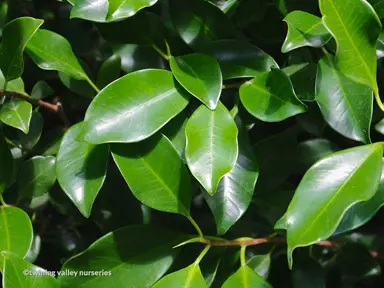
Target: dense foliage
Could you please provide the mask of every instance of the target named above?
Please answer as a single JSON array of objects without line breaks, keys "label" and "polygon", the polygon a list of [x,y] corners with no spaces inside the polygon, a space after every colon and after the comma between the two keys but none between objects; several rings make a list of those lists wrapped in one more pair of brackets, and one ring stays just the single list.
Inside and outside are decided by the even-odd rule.
[{"label": "dense foliage", "polygon": [[0,267],[4,288],[39,287],[125,287],[129,288],[270,287],[296,288],[345,287],[384,287],[382,274],[384,237],[383,227],[384,183],[383,157],[384,105],[381,100],[384,71],[384,35],[380,18],[384,18],[384,0],[375,0],[9,0],[0,2],[0,229]]}]

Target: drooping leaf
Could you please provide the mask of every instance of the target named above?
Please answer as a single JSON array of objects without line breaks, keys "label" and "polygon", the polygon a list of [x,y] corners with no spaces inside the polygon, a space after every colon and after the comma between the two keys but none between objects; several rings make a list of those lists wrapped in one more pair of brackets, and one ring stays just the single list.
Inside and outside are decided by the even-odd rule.
[{"label": "drooping leaf", "polygon": [[54,92],[54,90],[44,81],[38,81],[34,86],[31,93],[31,98],[38,100],[40,100],[52,95]]},{"label": "drooping leaf", "polygon": [[[0,235],[0,251],[8,251],[13,253],[20,257],[25,257],[30,248],[32,243],[33,237],[33,230],[31,221],[29,217],[23,210],[16,207],[8,207],[0,206],[0,231],[3,231]],[[3,272],[4,264],[4,258],[5,257],[1,256],[0,268]]]},{"label": "drooping leaf", "polygon": [[222,177],[227,173],[231,171],[236,162],[238,151],[237,135],[238,131],[234,120],[224,105],[221,102],[213,112],[203,105],[198,108],[187,122],[186,131],[187,142],[185,153],[188,166],[192,173],[208,193],[212,195],[216,193],[218,185]]},{"label": "drooping leaf", "polygon": [[194,263],[189,266],[185,268],[165,276],[152,287],[155,288],[177,288],[182,287],[189,288],[206,288],[207,286],[200,270],[199,264]]},{"label": "drooping leaf", "polygon": [[129,283],[132,287],[149,288],[159,279],[164,275],[172,264],[178,253],[178,249],[172,249],[173,246],[179,243],[181,235],[155,226],[144,225],[142,226],[132,226],[123,228],[104,236],[91,245],[87,250],[78,255],[73,257],[66,262],[62,268],[62,271],[75,271],[84,270],[105,271],[108,275],[96,275],[84,277],[59,276],[61,287],[90,287],[94,288],[110,286],[123,287]]},{"label": "drooping leaf", "polygon": [[96,83],[99,88],[101,89],[103,88],[120,77],[121,63],[121,59],[119,55],[112,55],[112,56],[105,60],[99,70]]},{"label": "drooping leaf", "polygon": [[87,80],[88,76],[84,71],[72,50],[70,43],[62,36],[54,32],[47,30],[38,30],[28,43],[26,49],[27,53],[40,68],[46,70],[56,70],[64,73],[78,80]]},{"label": "drooping leaf", "polygon": [[272,288],[272,286],[255,272],[250,268],[247,266],[242,266],[241,268],[236,271],[233,275],[229,277],[222,287],[225,288],[230,288],[234,287],[245,288],[255,287],[260,288]]},{"label": "drooping leaf", "polygon": [[177,80],[187,91],[193,95],[203,103],[210,109],[212,110],[216,109],[221,93],[222,87],[222,76],[219,64],[216,59],[206,55],[200,54],[192,54],[176,57],[171,57],[170,62],[170,66],[173,74]]},{"label": "drooping leaf", "polygon": [[204,196],[215,218],[218,234],[225,234],[230,227],[236,223],[245,212],[247,210],[252,198],[259,172],[258,164],[256,162],[247,132],[243,127],[239,127],[238,142],[239,151],[238,153],[237,160],[231,171],[223,176],[219,183],[216,194],[212,195],[205,193]]},{"label": "drooping leaf", "polygon": [[21,257],[15,254],[8,251],[2,251],[1,254],[5,258],[5,262],[3,274],[3,287],[6,288],[27,287],[30,288],[58,288],[60,287],[58,282],[55,278],[55,271],[48,271],[32,264],[25,260]]},{"label": "drooping leaf", "polygon": [[322,19],[314,15],[301,11],[293,11],[286,16],[284,20],[288,25],[288,33],[284,43],[281,50],[285,53],[298,48],[306,46],[318,48],[323,46],[330,40],[332,36],[324,26],[322,22]]},{"label": "drooping leaf", "polygon": [[10,184],[13,172],[13,157],[7,143],[5,138],[4,137],[3,131],[0,127],[0,194],[3,194],[6,189],[8,186]]},{"label": "drooping leaf", "polygon": [[182,1],[176,0],[170,0],[170,12],[173,25],[180,36],[187,44],[194,47],[198,47],[216,40],[225,39],[233,39],[235,35],[235,31],[232,24],[223,12],[218,7],[207,1],[203,0],[186,0]]},{"label": "drooping leaf", "polygon": [[375,193],[378,187],[381,175],[383,150],[382,144],[372,144],[363,146],[352,148],[335,153],[321,160],[311,167],[304,176],[299,185],[285,215],[287,230],[288,254],[289,265],[292,267],[292,253],[295,248],[310,245],[320,240],[328,238],[336,229],[346,211],[353,205],[360,202],[369,200]]},{"label": "drooping leaf", "polygon": [[23,52],[27,44],[42,24],[45,21],[28,17],[20,17],[8,23],[4,28],[2,32],[2,42],[0,48],[0,68],[6,81],[14,80],[22,75],[24,68]]},{"label": "drooping leaf", "polygon": [[374,91],[378,90],[376,80],[376,42],[381,29],[381,24],[375,12],[368,2],[364,0],[319,0],[320,7],[323,17],[323,23],[335,39],[337,43],[337,48],[335,62],[339,70],[349,78],[355,81],[371,87]]},{"label": "drooping leaf", "polygon": [[28,135],[30,123],[32,115],[32,105],[24,100],[16,98],[10,100],[3,105],[0,110],[0,120],[5,124],[18,129]]},{"label": "drooping leaf", "polygon": [[142,142],[133,144],[110,144],[113,157],[120,171],[136,198],[149,207],[162,211],[173,213],[179,213],[188,217],[192,195],[190,179],[188,172],[181,158],[171,143],[165,136],[160,135],[156,135]]},{"label": "drooping leaf", "polygon": [[316,90],[316,100],[326,121],[331,127],[344,136],[354,140],[366,143],[370,143],[370,128],[372,115],[373,99],[372,90],[368,87],[362,84],[353,81],[345,77],[336,67],[334,63],[334,59],[330,56],[324,58],[319,62],[318,67]]},{"label": "drooping leaf", "polygon": [[95,98],[89,107],[86,114],[83,126],[84,138],[88,143],[99,144],[109,142],[123,142],[127,143],[140,141],[145,139],[152,135],[165,125],[169,121],[183,110],[188,103],[189,97],[175,83],[171,73],[164,70],[150,69],[136,72],[126,75],[105,88]]},{"label": "drooping leaf", "polygon": [[272,69],[271,72],[266,72],[243,84],[240,88],[240,98],[247,111],[260,120],[267,122],[276,122],[281,121],[298,114],[306,112],[307,106],[300,101],[295,94],[291,82],[286,74],[282,70],[276,69]]},{"label": "drooping leaf", "polygon": [[19,198],[32,198],[41,196],[49,192],[56,180],[56,174],[55,170],[56,158],[51,156],[44,157],[42,156],[35,156],[22,164],[19,170],[18,175],[17,181],[18,189],[18,194]]},{"label": "drooping leaf", "polygon": [[201,52],[211,55],[219,61],[224,79],[228,79],[250,77],[254,77],[259,75],[262,73],[270,70],[272,66],[278,67],[278,65],[273,58],[257,47],[246,42],[242,42],[237,40],[218,40],[205,45],[201,48]]},{"label": "drooping leaf", "polygon": [[76,138],[80,132],[82,127],[82,123],[78,123],[69,129],[64,136],[61,142],[57,157],[56,171],[59,184],[63,190],[79,210],[85,217],[89,217],[91,213],[92,207],[97,195],[103,184],[106,176],[109,150],[106,144],[96,146],[85,142],[76,141]]}]

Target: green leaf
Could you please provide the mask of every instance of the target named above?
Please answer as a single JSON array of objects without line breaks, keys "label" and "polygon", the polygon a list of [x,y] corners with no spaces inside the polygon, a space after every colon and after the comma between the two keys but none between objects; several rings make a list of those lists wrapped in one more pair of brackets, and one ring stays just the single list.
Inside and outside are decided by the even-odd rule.
[{"label": "green leaf", "polygon": [[185,129],[188,119],[186,115],[182,112],[169,122],[162,130],[163,135],[167,137],[172,143],[175,148],[182,159],[185,160],[185,152],[186,140]]},{"label": "green leaf", "polygon": [[29,130],[30,123],[32,115],[32,105],[24,100],[16,98],[10,100],[3,105],[0,110],[0,120],[7,125],[16,128],[20,130],[26,134],[28,134]]},{"label": "green leaf", "polygon": [[383,148],[381,143],[352,148],[338,152],[322,159],[309,169],[301,181],[289,206],[286,215],[288,251],[288,258],[290,267],[292,267],[292,253],[295,248],[300,247],[307,246],[327,238],[333,234],[346,211],[353,205],[360,202],[369,200],[375,193],[378,187],[381,175],[382,165]]},{"label": "green leaf", "polygon": [[[381,177],[380,184],[375,194],[372,198],[367,201],[358,203],[352,206],[344,215],[337,229],[334,234],[340,234],[348,231],[353,230],[363,225],[373,218],[375,215],[384,204],[384,169],[382,169],[382,173]],[[383,166],[384,168],[384,161]]]},{"label": "green leaf", "polygon": [[379,18],[384,18],[384,1],[380,0],[368,0],[368,1],[372,6],[376,12]]},{"label": "green leaf", "polygon": [[384,57],[384,32],[381,32],[379,35],[377,42],[376,49],[376,53],[377,59],[380,59]]},{"label": "green leaf", "polygon": [[266,72],[243,84],[240,88],[240,98],[244,106],[250,114],[259,119],[266,122],[278,122],[307,111],[307,106],[300,101],[295,94],[291,82],[286,74],[281,70],[273,68],[270,72]]},{"label": "green leaf", "polygon": [[378,90],[376,79],[376,42],[381,29],[381,24],[375,12],[369,4],[364,0],[319,0],[320,7],[323,17],[323,22],[335,39],[337,43],[336,60],[336,65],[340,71],[352,80],[371,87],[374,91]]},{"label": "green leaf", "polygon": [[284,72],[290,79],[294,88],[294,90],[298,98],[302,101],[311,101],[315,100],[316,72],[317,74],[317,64],[309,62],[311,63],[305,63],[290,65],[281,70],[285,71]]},{"label": "green leaf", "polygon": [[[128,282],[131,287],[150,288],[159,279],[164,275],[172,264],[178,253],[178,249],[171,248],[181,241],[179,234],[153,226],[144,225],[126,227],[105,235],[94,243],[86,250],[80,254],[69,259],[62,268],[62,271],[73,271],[86,270],[105,271],[107,275],[99,275],[84,277],[58,276],[62,287],[90,287],[94,288],[110,286],[121,287],[125,287]],[[108,276],[109,271],[112,274]]]},{"label": "green leaf", "polygon": [[89,80],[89,79],[72,50],[70,43],[62,36],[54,32],[47,30],[38,30],[28,43],[26,49],[28,54],[36,64],[36,65],[45,70],[56,70],[64,73],[78,80]]},{"label": "green leaf", "polygon": [[222,76],[219,64],[216,59],[206,55],[200,54],[192,54],[176,57],[171,57],[170,62],[170,66],[173,74],[177,80],[187,91],[193,95],[203,103],[210,109],[212,110],[216,109],[221,94],[222,86]]},{"label": "green leaf", "polygon": [[251,258],[247,261],[247,266],[250,268],[260,276],[267,280],[268,277],[271,264],[271,254],[266,254],[264,255],[256,255]]},{"label": "green leaf", "polygon": [[[7,88],[6,90],[10,92],[14,92],[25,93],[24,84],[22,78],[17,78],[17,79],[10,81],[7,84]],[[0,71],[0,87],[1,89],[4,87],[5,83],[5,79],[3,74],[1,70]]]},{"label": "green leaf", "polygon": [[88,98],[93,98],[97,95],[95,91],[86,81],[82,80],[77,80],[66,74],[61,72],[58,72],[58,74],[59,78],[64,85],[66,87],[71,91],[81,96]]},{"label": "green leaf", "polygon": [[56,180],[56,174],[55,170],[56,158],[51,156],[44,157],[42,156],[35,156],[22,164],[18,173],[17,183],[18,187],[18,196],[25,198],[33,198],[41,196],[49,192]]},{"label": "green leaf", "polygon": [[272,286],[250,268],[247,266],[242,266],[241,268],[236,271],[233,275],[229,277],[222,287],[225,288],[231,288],[235,287],[242,288],[249,288],[253,287],[262,288],[272,288]]},{"label": "green leaf", "polygon": [[39,141],[42,134],[43,126],[44,125],[43,121],[43,117],[39,112],[33,111],[30,123],[30,128],[28,134],[25,134],[19,130],[16,131],[15,136],[14,142],[19,144],[24,150],[32,150],[32,149]]},{"label": "green leaf", "polygon": [[205,192],[204,196],[215,218],[217,229],[217,233],[221,235],[226,233],[229,228],[234,225],[247,210],[249,205],[251,202],[259,172],[258,166],[254,155],[246,129],[239,127],[238,142],[239,151],[238,152],[237,160],[231,171],[223,176],[219,183],[216,194],[212,195],[212,196]]},{"label": "green leaf", "polygon": [[164,70],[151,69],[136,72],[126,75],[105,88],[97,95],[87,110],[83,127],[84,137],[86,141],[94,144],[98,144],[110,142],[123,142],[128,143],[141,141],[149,137],[155,133],[185,108],[189,100],[189,96],[184,93],[175,83],[171,73]]},{"label": "green leaf", "polygon": [[257,47],[246,42],[242,42],[237,40],[218,40],[210,43],[201,48],[201,52],[211,55],[219,61],[224,79],[251,77],[259,76],[263,72],[270,71],[271,66],[279,67],[273,58]]},{"label": "green leaf", "polygon": [[281,50],[284,54],[288,52],[295,49],[306,46],[318,48],[324,46],[332,37],[328,30],[324,26],[321,18],[305,12],[301,11],[293,11],[286,16],[284,20],[288,25],[288,33],[284,43]]},{"label": "green leaf", "polygon": [[224,105],[220,102],[216,110],[212,111],[203,105],[198,108],[187,122],[186,131],[187,142],[185,153],[189,169],[195,177],[201,184],[208,193],[212,195],[216,193],[218,185],[222,177],[227,173],[231,171],[236,162],[238,151],[237,135],[238,131],[234,120]]},{"label": "green leaf", "polygon": [[98,87],[103,88],[120,77],[121,63],[121,59],[119,55],[112,55],[112,56],[105,60],[100,68],[97,76],[97,80],[96,82]]},{"label": "green leaf", "polygon": [[78,123],[70,128],[63,137],[57,156],[56,170],[58,182],[63,190],[79,210],[85,217],[89,217],[91,213],[92,207],[97,195],[103,184],[106,176],[108,159],[108,147],[106,144],[102,145],[94,145],[84,142],[76,141],[76,137],[80,132],[82,127],[82,123]]},{"label": "green leaf", "polygon": [[207,286],[204,279],[200,269],[199,264],[194,263],[189,266],[185,268],[165,276],[152,287],[155,288],[181,288],[179,287],[188,288],[206,288]]},{"label": "green leaf", "polygon": [[54,91],[45,81],[38,81],[34,86],[31,93],[31,98],[38,100],[40,100],[52,95],[53,95]]},{"label": "green leaf", "polygon": [[35,19],[30,17],[20,17],[8,23],[4,28],[2,34],[2,42],[0,48],[0,68],[6,80],[9,81],[17,78],[22,75],[24,68],[23,52],[27,44],[31,39],[32,37],[43,23],[44,21],[39,19]]},{"label": "green leaf", "polygon": [[19,287],[38,288],[58,288],[60,287],[58,282],[55,278],[55,271],[48,271],[32,264],[18,256],[13,253],[6,251],[0,252],[5,259],[5,262],[3,274],[3,288],[15,288]]},{"label": "green leaf", "polygon": [[[13,253],[20,257],[26,256],[32,244],[33,238],[33,230],[31,221],[28,215],[22,210],[16,207],[8,207],[0,206],[0,231],[2,231],[0,238],[0,252],[5,250]],[[1,257],[0,268],[3,272],[4,259],[5,258]]]},{"label": "green leaf", "polygon": [[330,56],[324,58],[319,62],[316,89],[316,100],[320,108],[324,118],[331,127],[342,135],[351,139],[365,143],[370,143],[370,130],[372,114],[373,100],[372,90],[368,87],[362,84],[353,81],[345,77],[341,72],[336,69],[334,59]]},{"label": "green leaf", "polygon": [[13,165],[14,167],[13,157],[9,148],[7,144],[6,140],[4,136],[3,131],[0,126],[0,195],[3,194],[6,189],[10,183],[12,178],[13,172]]},{"label": "green leaf", "polygon": [[170,141],[164,136],[160,135],[156,135],[143,142],[132,144],[111,144],[112,155],[120,171],[136,198],[149,207],[162,211],[173,213],[177,213],[188,216],[192,197],[191,182],[188,172],[182,160]]},{"label": "green leaf", "polygon": [[292,275],[293,288],[305,288],[309,287],[314,288],[326,288],[326,276],[325,269],[314,259],[306,255],[300,255],[293,268]]},{"label": "green leaf", "polygon": [[194,47],[198,47],[210,42],[222,39],[233,39],[236,33],[232,24],[223,12],[218,7],[207,1],[203,0],[186,0],[182,1],[176,0],[170,0],[169,4],[171,17],[173,25],[180,36],[187,44]]},{"label": "green leaf", "polygon": [[116,20],[124,18],[133,16],[134,15],[139,11],[147,7],[149,7],[153,5],[159,1],[157,0],[133,0],[135,1],[129,0],[108,0],[109,4],[108,11],[108,15],[107,20],[110,21]]}]

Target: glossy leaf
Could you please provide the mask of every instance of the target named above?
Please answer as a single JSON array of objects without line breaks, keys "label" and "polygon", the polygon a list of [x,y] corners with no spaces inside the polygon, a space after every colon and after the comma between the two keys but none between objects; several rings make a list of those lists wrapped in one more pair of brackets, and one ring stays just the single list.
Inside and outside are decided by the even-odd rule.
[{"label": "glossy leaf", "polygon": [[321,60],[318,65],[318,69],[316,89],[316,100],[326,121],[331,127],[344,136],[354,140],[366,143],[370,143],[370,128],[372,115],[373,99],[372,90],[366,86],[353,81],[345,77],[341,72],[337,70],[334,62],[334,58],[328,57]]},{"label": "glossy leaf", "polygon": [[[377,42],[376,49],[376,53],[377,59],[380,59],[384,57],[384,32],[381,32],[379,35]],[[384,8],[383,11],[384,13]]]},{"label": "glossy leaf", "polygon": [[185,159],[185,152],[186,140],[185,129],[188,119],[185,114],[185,113],[182,112],[168,123],[162,130],[162,133],[170,140],[180,156],[184,161]]},{"label": "glossy leaf", "polygon": [[176,57],[171,57],[170,62],[170,66],[173,74],[177,80],[187,91],[193,95],[203,103],[210,109],[212,110],[216,109],[221,94],[222,86],[222,76],[219,64],[216,59],[206,55],[200,54],[192,54]]},{"label": "glossy leaf", "polygon": [[187,122],[186,131],[187,140],[185,154],[189,169],[195,177],[201,184],[208,193],[212,195],[216,193],[221,178],[227,173],[231,171],[236,162],[238,151],[237,137],[238,131],[235,122],[226,108],[221,102],[216,110],[212,111],[202,105],[198,108]]},{"label": "glossy leaf", "polygon": [[187,44],[194,47],[198,47],[216,40],[223,39],[233,39],[235,35],[235,31],[232,24],[222,11],[218,7],[207,1],[203,0],[186,0],[182,1],[176,0],[170,0],[170,12],[173,25],[180,36]]},{"label": "glossy leaf", "polygon": [[[309,169],[301,181],[289,206],[285,216],[287,227],[288,257],[289,265],[292,266],[292,253],[295,248],[310,245],[320,240],[328,238],[336,229],[346,211],[353,205],[360,202],[369,200],[375,193],[379,184],[381,175],[383,150],[382,144],[372,144],[353,148],[336,153],[322,159]],[[311,205],[307,205],[310,201]]]},{"label": "glossy leaf", "polygon": [[42,156],[35,156],[22,164],[18,173],[17,183],[18,185],[18,193],[19,197],[30,198],[38,197],[49,192],[56,180],[56,174],[55,170],[56,158],[51,156],[44,157]]},{"label": "glossy leaf", "polygon": [[[7,84],[7,91],[14,92],[25,93],[24,84],[23,80],[21,78],[17,78],[17,79],[10,81]],[[1,70],[0,71],[0,87],[3,88],[5,84],[5,78]]]},{"label": "glossy leaf", "polygon": [[206,288],[207,286],[201,272],[198,264],[193,263],[189,266],[183,269],[167,275],[154,285],[153,288],[177,288],[181,287],[188,288]]},{"label": "glossy leaf", "polygon": [[18,256],[13,253],[6,251],[0,253],[5,257],[5,262],[3,274],[3,287],[6,288],[27,287],[30,288],[58,288],[60,287],[58,282],[55,278],[55,271],[48,271],[32,264]]},{"label": "glossy leaf", "polygon": [[[2,231],[0,238],[0,251],[8,251],[13,253],[20,257],[26,256],[31,246],[33,238],[33,230],[31,221],[28,215],[22,210],[16,207],[8,207],[0,206],[0,231]],[[0,267],[3,272],[4,266],[4,257],[0,257],[1,258]]]},{"label": "glossy leaf", "polygon": [[273,58],[257,47],[246,42],[242,42],[237,40],[218,40],[210,43],[201,48],[201,51],[214,57],[219,61],[224,79],[228,79],[250,77],[258,76],[262,73],[270,70],[272,66],[278,67],[278,65]]},{"label": "glossy leaf", "polygon": [[259,288],[271,288],[272,286],[255,272],[250,268],[247,266],[242,266],[241,268],[236,271],[233,275],[229,277],[222,287],[225,288],[239,287],[244,288],[256,287]]},{"label": "glossy leaf", "polygon": [[5,189],[7,188],[10,183],[12,177],[13,169],[13,157],[7,143],[2,130],[0,127],[0,194],[4,193]]},{"label": "glossy leaf", "polygon": [[78,80],[85,80],[89,78],[84,71],[72,50],[70,43],[62,36],[54,32],[47,30],[39,30],[28,43],[26,50],[28,54],[32,59],[41,69],[48,70],[56,70],[64,73]]},{"label": "glossy leaf", "polygon": [[12,127],[16,128],[20,130],[26,134],[28,134],[29,130],[30,123],[32,115],[32,105],[24,100],[16,98],[10,100],[3,105],[0,110],[0,121]]},{"label": "glossy leaf", "polygon": [[147,7],[154,5],[159,0],[137,0],[133,1],[129,0],[108,0],[109,4],[108,11],[108,15],[107,19],[108,21],[117,20],[123,18],[130,17],[134,15],[139,11],[144,8]]},{"label": "glossy leaf", "polygon": [[370,87],[375,91],[377,90],[376,75],[376,42],[381,29],[381,24],[373,8],[364,0],[319,0],[320,7],[323,17],[323,23],[335,39],[337,43],[336,59],[335,62],[339,70],[349,78],[355,81]]},{"label": "glossy leaf", "polygon": [[286,16],[284,20],[288,25],[288,33],[284,43],[282,47],[282,52],[285,53],[298,48],[306,46],[318,48],[324,46],[332,37],[328,31],[324,26],[322,22],[322,19],[314,15],[301,11],[293,11]]},{"label": "glossy leaf", "polygon": [[54,90],[44,81],[38,81],[34,86],[31,93],[31,98],[38,100],[40,100],[52,95],[54,92]]},{"label": "glossy leaf", "polygon": [[118,55],[112,55],[112,56],[105,60],[101,67],[100,68],[97,76],[97,80],[96,82],[98,87],[103,88],[120,77],[121,63],[121,57]]},{"label": "glossy leaf", "polygon": [[182,160],[170,141],[165,136],[157,135],[143,142],[132,144],[110,144],[115,162],[135,197],[144,204],[154,209],[172,213],[178,213],[188,217],[192,195],[190,179],[188,172]]},{"label": "glossy leaf", "polygon": [[263,255],[256,255],[247,261],[247,266],[250,268],[259,275],[265,279],[268,277],[271,264],[271,254],[267,254]]},{"label": "glossy leaf", "polygon": [[135,72],[127,75],[114,82],[101,91],[93,101],[87,111],[83,127],[84,139],[88,142],[95,144],[99,144],[109,142],[137,142],[145,139],[151,136],[185,108],[189,100],[189,96],[184,94],[175,83],[171,73],[164,70],[151,69]]},{"label": "glossy leaf", "polygon": [[293,89],[292,84],[288,77],[282,70],[276,69],[272,69],[272,72],[266,72],[247,82],[240,87],[240,98],[247,111],[260,120],[267,122],[276,122],[281,121],[298,114],[306,112],[307,108],[297,97]]},{"label": "glossy leaf", "polygon": [[219,183],[216,194],[212,195],[212,196],[205,192],[204,196],[215,218],[218,234],[225,234],[230,227],[236,223],[247,210],[252,198],[259,173],[259,168],[254,155],[246,129],[239,127],[238,143],[239,149],[237,160],[231,171],[223,176]]},{"label": "glossy leaf", "polygon": [[171,248],[181,241],[180,235],[154,226],[145,225],[143,226],[132,226],[123,228],[111,233],[109,233],[98,240],[82,253],[69,259],[62,268],[62,271],[67,271],[89,270],[110,272],[112,275],[97,275],[84,277],[59,276],[61,287],[90,287],[94,288],[110,286],[122,287],[130,283],[132,287],[149,288],[164,275],[172,264],[178,253],[178,249]]},{"label": "glossy leaf", "polygon": [[8,23],[4,28],[2,34],[2,42],[0,48],[0,69],[1,69],[5,79],[8,81],[13,80],[21,76],[23,72],[24,68],[23,52],[28,42],[36,32],[43,23],[44,21],[39,19],[35,19],[30,17],[21,17],[14,20]]},{"label": "glossy leaf", "polygon": [[57,156],[56,172],[58,181],[61,187],[66,194],[85,217],[89,217],[91,213],[92,207],[97,195],[103,184],[106,176],[109,150],[106,144],[97,146],[84,142],[77,141],[76,138],[80,132],[82,127],[82,123],[78,123],[70,128],[63,137]]}]

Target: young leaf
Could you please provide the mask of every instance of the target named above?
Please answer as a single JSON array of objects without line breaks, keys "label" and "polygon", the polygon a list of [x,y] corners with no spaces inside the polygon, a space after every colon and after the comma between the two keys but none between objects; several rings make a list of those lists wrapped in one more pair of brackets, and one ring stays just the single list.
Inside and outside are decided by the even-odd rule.
[{"label": "young leaf", "polygon": [[271,71],[271,66],[279,67],[273,58],[257,47],[246,42],[242,42],[237,40],[219,40],[210,43],[201,48],[201,52],[211,55],[219,61],[224,79],[242,78],[249,77],[254,77],[259,75],[263,72]]},{"label": "young leaf", "polygon": [[57,157],[56,171],[59,184],[63,190],[79,210],[85,217],[89,217],[91,213],[92,207],[97,195],[103,184],[106,176],[108,159],[108,147],[106,144],[97,146],[84,142],[75,141],[82,128],[82,123],[78,123],[69,129],[64,136],[61,142]]},{"label": "young leaf", "polygon": [[155,288],[177,288],[181,287],[190,288],[206,288],[207,286],[204,279],[200,269],[199,264],[194,263],[189,266],[185,268],[165,276],[152,287]]},{"label": "young leaf", "polygon": [[47,30],[39,30],[28,43],[26,49],[28,54],[36,64],[36,65],[45,70],[55,70],[60,71],[78,80],[85,80],[89,79],[72,50],[70,43],[62,36],[54,32]]},{"label": "young leaf", "polygon": [[23,52],[28,42],[43,23],[44,21],[39,19],[35,19],[30,17],[20,17],[8,23],[4,28],[2,35],[2,42],[0,48],[0,68],[7,82],[8,81],[18,78],[22,75],[24,68]]},{"label": "young leaf", "polygon": [[222,287],[225,288],[231,288],[235,287],[242,288],[256,287],[261,288],[272,288],[272,286],[255,272],[250,268],[247,266],[242,266],[241,268],[236,271],[233,275],[229,277]]},{"label": "young leaf", "polygon": [[349,78],[355,81],[370,87],[376,92],[378,89],[376,81],[376,42],[381,29],[381,23],[372,7],[364,0],[320,0],[319,2],[321,11],[323,16],[323,23],[335,39],[337,43],[336,59],[335,62],[339,70]]},{"label": "young leaf", "polygon": [[177,80],[187,91],[193,95],[203,103],[210,109],[212,110],[216,109],[221,93],[223,80],[219,64],[215,58],[202,54],[192,54],[176,57],[171,57],[170,62],[170,66],[173,74]]},{"label": "young leaf", "polygon": [[60,287],[58,282],[55,278],[55,273],[52,271],[48,271],[32,264],[11,252],[8,251],[4,251],[0,253],[5,257],[5,262],[3,274],[3,287],[6,288],[27,287],[30,288],[58,288]]},{"label": "young leaf", "polygon": [[373,107],[373,99],[372,90],[368,87],[362,84],[353,81],[345,77],[335,66],[334,58],[330,56],[323,58],[318,65],[318,69],[316,89],[316,100],[320,108],[324,118],[331,127],[344,136],[351,139],[365,143],[370,143],[370,130]]},{"label": "young leaf", "polygon": [[278,122],[307,111],[307,106],[300,101],[295,94],[291,82],[286,74],[281,70],[273,68],[270,72],[266,72],[258,76],[252,80],[245,83],[240,87],[240,98],[244,106],[250,114],[259,119],[266,122]]},{"label": "young leaf", "polygon": [[16,128],[20,130],[26,134],[28,134],[29,130],[30,123],[32,115],[32,105],[24,100],[16,98],[10,100],[3,105],[0,109],[0,121],[12,127]]},{"label": "young leaf", "polygon": [[188,105],[189,97],[175,83],[171,73],[164,70],[149,69],[151,70],[143,70],[126,75],[105,88],[95,98],[89,107],[85,116],[85,120],[83,126],[84,139],[88,142],[95,144],[111,142],[118,142],[129,143],[141,141],[151,136],[160,129],[175,116],[181,112]]},{"label": "young leaf", "polygon": [[3,194],[6,189],[10,183],[12,179],[14,161],[13,163],[13,157],[10,150],[8,146],[2,130],[0,126],[0,194]]},{"label": "young leaf", "polygon": [[284,54],[290,51],[304,46],[315,47],[315,48],[324,46],[332,37],[328,30],[324,26],[321,18],[305,12],[301,11],[293,11],[286,16],[284,20],[288,25],[288,33],[284,43],[281,50]]},{"label": "young leaf", "polygon": [[187,170],[182,160],[170,141],[164,136],[160,135],[156,135],[143,142],[132,144],[110,144],[113,157],[121,173],[125,179],[136,198],[149,207],[162,211],[173,213],[179,213],[188,217],[192,195],[190,178]]},{"label": "young leaf", "polygon": [[130,286],[144,288],[152,287],[153,284],[164,275],[172,264],[178,253],[178,249],[171,248],[184,238],[179,234],[153,226],[144,225],[142,226],[132,226],[123,228],[108,234],[99,239],[86,250],[80,254],[69,259],[62,267],[62,271],[70,271],[89,270],[110,272],[112,274],[102,275],[91,275],[87,277],[76,277],[65,275],[58,277],[62,287],[80,287],[89,288],[110,286],[121,287],[125,287],[128,282]]},{"label": "young leaf", "polygon": [[227,173],[231,171],[236,162],[238,151],[237,135],[238,131],[235,122],[226,108],[221,102],[213,112],[203,105],[198,108],[187,122],[186,131],[187,140],[185,153],[188,166],[192,173],[208,193],[212,195],[216,193],[218,185],[222,177]]},{"label": "young leaf", "polygon": [[38,197],[44,194],[49,192],[56,180],[55,166],[56,162],[56,158],[51,156],[44,157],[42,156],[35,156],[22,164],[18,173],[17,183],[18,187],[18,194],[19,198],[31,198]]},{"label": "young leaf", "polygon": [[[22,210],[16,207],[8,207],[0,206],[0,231],[3,231],[0,235],[0,251],[8,251],[13,253],[20,257],[24,257],[28,252],[31,246],[33,238],[33,230],[31,221],[28,215]],[[0,268],[3,272],[4,262],[4,257],[0,257]]]},{"label": "young leaf", "polygon": [[246,129],[239,127],[238,142],[239,150],[236,162],[231,171],[223,176],[218,186],[216,194],[212,195],[212,196],[205,192],[204,196],[215,218],[218,234],[225,234],[230,227],[236,223],[245,212],[251,202],[259,172],[258,166],[254,156],[248,135]]},{"label": "young leaf", "polygon": [[321,160],[309,169],[301,181],[289,206],[285,216],[287,227],[288,259],[290,267],[292,267],[292,253],[295,248],[300,247],[307,246],[327,238],[333,234],[346,211],[353,205],[360,202],[369,200],[376,192],[381,177],[383,149],[382,144],[377,144],[367,145],[348,149],[331,155]]},{"label": "young leaf", "polygon": [[226,16],[218,7],[207,1],[203,0],[186,0],[182,1],[176,0],[171,0],[169,4],[171,17],[173,25],[180,36],[188,45],[195,47],[201,46],[216,40],[223,39],[229,39],[234,38],[236,32],[231,22]]}]

